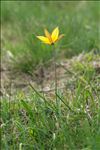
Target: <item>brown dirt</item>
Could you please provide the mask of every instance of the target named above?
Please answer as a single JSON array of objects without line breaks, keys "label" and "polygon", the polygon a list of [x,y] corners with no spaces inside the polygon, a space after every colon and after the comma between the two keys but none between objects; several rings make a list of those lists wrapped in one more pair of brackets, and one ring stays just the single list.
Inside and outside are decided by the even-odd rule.
[{"label": "brown dirt", "polygon": [[[5,95],[6,94],[11,95],[15,94],[19,91],[22,91],[28,94],[30,90],[30,84],[35,88],[39,90],[41,92],[46,92],[44,93],[52,92],[56,89],[54,89],[55,82],[55,78],[54,65],[53,61],[51,64],[48,68],[43,66],[44,65],[39,66],[37,70],[32,73],[32,75],[26,74],[21,72],[15,72],[12,70],[11,69],[9,63],[10,65],[11,58],[9,58],[5,57],[1,59],[1,93],[0,91],[1,96]],[[80,56],[74,57],[73,59],[67,60],[69,59],[62,60],[56,63],[57,81],[57,85],[58,89],[62,90],[66,88],[67,88],[68,82],[74,80],[72,77],[72,75],[69,70],[70,70],[71,66],[77,58],[77,61],[82,61],[83,55],[83,54],[78,55]],[[98,62],[94,61],[93,64],[97,71],[100,71],[100,65]]]}]

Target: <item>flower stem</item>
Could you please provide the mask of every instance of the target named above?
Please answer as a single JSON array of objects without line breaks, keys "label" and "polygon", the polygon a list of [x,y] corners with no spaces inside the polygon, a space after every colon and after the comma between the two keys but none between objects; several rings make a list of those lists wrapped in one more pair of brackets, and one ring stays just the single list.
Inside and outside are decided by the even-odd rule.
[{"label": "flower stem", "polygon": [[57,68],[56,63],[56,57],[57,59],[56,54],[57,54],[56,51],[56,47],[54,50],[54,68],[55,80],[55,91],[56,101],[57,103],[57,73],[56,66]]}]

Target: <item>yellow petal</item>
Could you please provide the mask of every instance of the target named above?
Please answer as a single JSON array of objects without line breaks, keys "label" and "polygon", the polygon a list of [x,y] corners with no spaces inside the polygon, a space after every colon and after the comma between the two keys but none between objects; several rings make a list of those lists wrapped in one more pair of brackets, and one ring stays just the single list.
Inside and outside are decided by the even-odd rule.
[{"label": "yellow petal", "polygon": [[65,34],[61,34],[58,38],[59,41],[64,35]]},{"label": "yellow petal", "polygon": [[45,36],[49,39],[50,43],[52,43],[52,39],[50,34],[47,30],[46,28],[44,31],[45,32]]},{"label": "yellow petal", "polygon": [[37,36],[38,40],[39,39],[46,44],[51,44],[48,38],[43,36]]},{"label": "yellow petal", "polygon": [[53,31],[51,37],[53,42],[57,41],[59,34],[59,30],[57,26]]}]

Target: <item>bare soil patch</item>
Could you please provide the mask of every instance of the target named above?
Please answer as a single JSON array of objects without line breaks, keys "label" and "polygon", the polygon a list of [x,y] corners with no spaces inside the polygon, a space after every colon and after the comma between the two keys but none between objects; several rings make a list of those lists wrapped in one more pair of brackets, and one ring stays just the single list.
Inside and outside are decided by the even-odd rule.
[{"label": "bare soil patch", "polygon": [[[28,94],[30,90],[30,84],[41,92],[46,92],[44,93],[52,92],[50,93],[54,92],[55,88],[55,76],[54,67],[54,63],[55,62],[51,61],[51,64],[47,67],[40,65],[36,70],[31,73],[31,75],[20,72],[13,70],[12,69],[10,65],[11,63],[11,58],[6,56],[4,57],[2,57],[1,66],[1,93],[0,91],[1,96],[5,95],[6,94],[11,95],[15,94],[19,91],[22,91]],[[73,82],[74,83],[75,78],[74,77],[73,72],[71,72],[72,68],[72,64],[77,61],[81,62],[82,60],[83,62],[84,54],[80,54],[79,56],[74,57],[71,59],[64,59],[59,61],[58,60],[56,64],[57,80],[57,85],[58,89],[62,90],[62,91],[67,88],[73,89],[74,88],[74,84],[73,84],[69,84]],[[98,73],[100,73],[100,61],[93,61],[92,64]]]}]

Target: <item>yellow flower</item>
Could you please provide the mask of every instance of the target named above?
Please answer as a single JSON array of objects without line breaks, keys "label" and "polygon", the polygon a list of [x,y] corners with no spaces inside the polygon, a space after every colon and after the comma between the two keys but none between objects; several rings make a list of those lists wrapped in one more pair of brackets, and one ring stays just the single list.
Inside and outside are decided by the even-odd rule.
[{"label": "yellow flower", "polygon": [[57,27],[52,31],[51,35],[47,30],[47,29],[44,30],[45,36],[37,36],[37,38],[41,40],[43,43],[47,44],[52,45],[59,40],[65,35],[63,34],[59,35],[59,28]]}]

